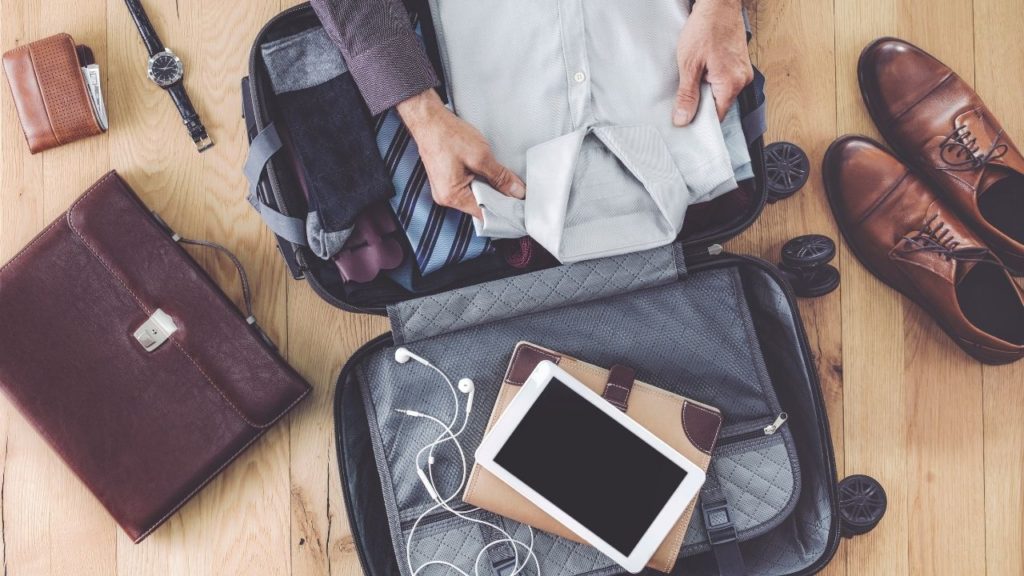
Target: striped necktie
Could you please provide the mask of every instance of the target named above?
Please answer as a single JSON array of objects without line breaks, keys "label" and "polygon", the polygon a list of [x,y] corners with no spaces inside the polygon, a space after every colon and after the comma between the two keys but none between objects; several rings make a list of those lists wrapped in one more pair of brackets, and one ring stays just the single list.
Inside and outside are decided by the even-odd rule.
[{"label": "striped necktie", "polygon": [[490,249],[490,239],[475,235],[471,217],[465,213],[438,205],[433,201],[429,182],[415,142],[393,109],[381,115],[376,122],[376,141],[392,179],[396,193],[389,202],[414,251],[418,268],[421,274],[425,275],[451,265],[478,257]]},{"label": "striped necktie", "polygon": [[[390,203],[412,246],[420,274],[425,275],[448,266],[479,257],[490,250],[490,239],[475,235],[471,217],[465,213],[435,204],[432,198],[430,185],[416,144],[395,110],[391,109],[379,116],[375,123],[377,145],[392,179],[396,194],[391,198]],[[421,26],[416,26],[417,34],[421,34]]]}]

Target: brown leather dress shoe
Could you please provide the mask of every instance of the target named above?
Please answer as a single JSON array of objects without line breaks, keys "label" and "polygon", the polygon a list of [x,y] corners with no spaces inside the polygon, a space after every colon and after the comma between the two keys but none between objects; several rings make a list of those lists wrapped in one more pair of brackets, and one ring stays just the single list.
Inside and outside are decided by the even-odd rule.
[{"label": "brown leather dress shoe", "polygon": [[869,271],[924,308],[966,352],[985,363],[1002,364],[1024,358],[1024,294],[1003,265],[978,236],[961,221],[952,209],[903,163],[875,142],[865,137],[847,136],[832,143],[825,156],[823,167],[827,195],[840,229],[853,252]]},{"label": "brown leather dress shoe", "polygon": [[858,68],[861,91],[869,112],[886,140],[900,156],[939,187],[948,203],[976,230],[1005,262],[1019,272],[1024,273],[1024,157],[974,90],[948,67],[916,46],[897,39],[883,38],[869,45],[861,55]]}]

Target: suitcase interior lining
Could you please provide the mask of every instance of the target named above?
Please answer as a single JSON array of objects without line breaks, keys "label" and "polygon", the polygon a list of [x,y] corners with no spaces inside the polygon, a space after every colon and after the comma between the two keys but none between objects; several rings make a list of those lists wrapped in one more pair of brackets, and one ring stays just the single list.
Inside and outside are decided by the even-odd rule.
[{"label": "suitcase interior lining", "polygon": [[[792,418],[776,435],[724,448],[720,461],[728,476],[720,479],[727,492],[733,491],[743,547],[749,562],[798,567],[822,557],[832,527],[830,491],[834,478],[822,478],[822,452],[802,451],[789,426],[811,427],[806,435],[817,439],[818,415],[812,403],[804,408],[811,378],[806,366],[781,372],[786,382],[775,381],[779,365],[800,365],[796,329],[782,289],[763,273],[744,272],[741,266],[711,269],[689,278],[631,292],[502,319],[427,337],[409,344],[410,349],[436,363],[453,378],[471,377],[476,384],[476,407],[462,441],[469,455],[480,441],[513,345],[526,339],[599,365],[623,363],[637,367],[640,379],[721,408],[731,428],[772,418],[785,408]],[[425,421],[400,417],[393,409],[407,408],[438,415],[450,414],[454,403],[441,378],[424,366],[394,363],[392,346],[372,349],[353,366],[354,385],[359,385],[371,444],[376,452],[381,495],[392,519],[390,533],[404,573],[406,527],[431,504],[411,465],[415,452],[440,432]],[[589,565],[589,547],[538,534],[537,541],[560,552],[541,559],[543,573],[581,574],[610,567]],[[688,572],[709,573],[699,569],[708,548],[698,519],[686,537],[683,554],[693,556],[682,562]],[[458,483],[458,464],[453,452],[439,451],[434,471],[442,493],[450,493]],[[790,385],[805,391],[793,395],[794,408],[780,402],[775,390]],[[462,524],[446,537],[462,543],[469,536],[456,534],[474,528]],[[430,541],[421,545],[419,530],[413,553],[428,555]],[[766,339],[761,326],[778,334]],[[762,354],[778,354],[785,359],[766,359]]]}]

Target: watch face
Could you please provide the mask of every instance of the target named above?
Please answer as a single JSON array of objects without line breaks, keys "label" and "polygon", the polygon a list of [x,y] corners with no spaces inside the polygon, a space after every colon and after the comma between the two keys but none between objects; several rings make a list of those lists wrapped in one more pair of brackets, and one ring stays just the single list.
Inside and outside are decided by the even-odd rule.
[{"label": "watch face", "polygon": [[166,87],[180,80],[183,75],[183,65],[178,57],[168,51],[164,51],[153,56],[149,61],[148,76],[157,84],[162,87]]}]

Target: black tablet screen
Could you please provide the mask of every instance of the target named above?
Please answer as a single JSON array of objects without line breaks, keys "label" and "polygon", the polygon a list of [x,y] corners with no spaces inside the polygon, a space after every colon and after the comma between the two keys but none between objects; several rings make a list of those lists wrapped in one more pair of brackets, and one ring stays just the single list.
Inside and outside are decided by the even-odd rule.
[{"label": "black tablet screen", "polygon": [[686,475],[686,471],[681,468],[557,379],[551,379],[494,459],[497,463],[624,555],[629,556]]}]

